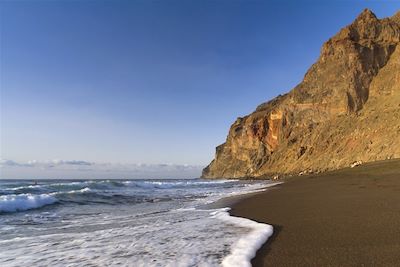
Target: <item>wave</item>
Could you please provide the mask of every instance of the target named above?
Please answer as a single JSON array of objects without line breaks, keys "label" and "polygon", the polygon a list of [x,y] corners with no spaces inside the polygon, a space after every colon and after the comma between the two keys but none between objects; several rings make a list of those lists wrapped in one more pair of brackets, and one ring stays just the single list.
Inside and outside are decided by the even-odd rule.
[{"label": "wave", "polygon": [[179,180],[171,180],[165,181],[155,180],[151,181],[147,180],[131,180],[127,181],[119,180],[100,180],[78,181],[73,181],[54,183],[44,183],[34,184],[28,183],[0,188],[0,195],[27,194],[38,194],[74,191],[84,189],[82,188],[87,188],[95,190],[112,190],[127,187],[135,187],[143,189],[163,189],[186,188],[190,187],[193,188],[205,188],[212,187],[229,186],[233,183],[235,183],[239,180],[224,180],[206,181],[198,179],[200,180],[189,180],[185,181]]},{"label": "wave", "polygon": [[229,255],[224,258],[222,262],[222,267],[251,267],[251,261],[255,256],[257,251],[268,239],[273,233],[273,227],[270,225],[256,222],[249,219],[239,217],[231,216],[228,212],[230,208],[225,208],[212,213],[213,217],[228,223],[231,223],[237,226],[252,229],[247,235],[241,237],[233,246]]},{"label": "wave", "polygon": [[189,181],[128,181],[122,182],[123,184],[133,186],[139,187],[145,189],[164,189],[183,188],[192,187],[190,188],[205,187],[211,187],[220,186],[226,184],[231,184],[236,182],[239,180],[222,180],[210,181],[193,180]]},{"label": "wave", "polygon": [[16,212],[40,208],[44,206],[56,203],[63,205],[80,205],[103,204],[107,205],[126,204],[128,205],[148,202],[149,203],[172,201],[190,201],[200,200],[202,204],[208,201],[212,201],[228,193],[224,191],[226,189],[232,192],[233,188],[239,192],[251,191],[252,187],[248,188],[247,184],[237,180],[206,180],[196,179],[194,180],[98,180],[66,181],[50,182],[46,181],[33,184],[33,181],[27,181],[17,184],[0,184],[0,213],[9,212]]},{"label": "wave", "polygon": [[45,206],[53,204],[58,203],[63,199],[56,196],[62,196],[80,194],[88,193],[92,191],[90,188],[86,187],[78,190],[73,190],[65,192],[56,192],[45,194],[33,194],[29,193],[17,194],[12,194],[4,195],[0,196],[0,213],[6,213],[24,211],[32,209],[36,209]]},{"label": "wave", "polygon": [[[29,193],[0,195],[0,214],[5,213],[19,212],[34,209],[38,209],[48,205],[57,203],[62,205],[67,204],[89,205],[94,204],[116,205],[117,204],[135,204],[147,202],[150,203],[169,201],[180,198],[179,196],[161,195],[152,195],[140,194],[133,192],[126,192],[114,190],[94,190],[87,187],[76,190],[65,191],[40,194],[33,194]],[[185,198],[189,198],[186,195]]]},{"label": "wave", "polygon": [[58,200],[57,198],[51,195],[47,194],[34,195],[30,194],[21,194],[17,195],[10,195],[0,196],[0,213],[9,212],[25,211],[31,209],[39,208],[48,205],[56,203]]},{"label": "wave", "polygon": [[78,190],[72,190],[64,193],[70,194],[81,193],[93,192],[92,191],[89,187],[88,187],[83,188]]}]

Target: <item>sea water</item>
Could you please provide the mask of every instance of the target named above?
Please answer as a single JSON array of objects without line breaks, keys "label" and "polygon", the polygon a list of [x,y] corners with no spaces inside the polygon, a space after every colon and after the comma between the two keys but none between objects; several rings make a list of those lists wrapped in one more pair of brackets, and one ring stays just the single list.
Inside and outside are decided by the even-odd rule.
[{"label": "sea water", "polygon": [[267,181],[213,180],[193,179],[188,180],[49,180],[36,182],[25,180],[0,180],[0,266],[235,266],[250,266],[250,260],[258,249],[272,233],[272,227],[243,218],[231,217],[227,208],[208,209],[206,205],[224,197],[260,190],[272,184]]}]

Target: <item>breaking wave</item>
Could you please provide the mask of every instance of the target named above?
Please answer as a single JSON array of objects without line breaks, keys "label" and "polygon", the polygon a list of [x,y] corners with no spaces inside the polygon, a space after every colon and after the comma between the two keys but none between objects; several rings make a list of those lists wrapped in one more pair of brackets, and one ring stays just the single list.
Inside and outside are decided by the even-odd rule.
[{"label": "breaking wave", "polygon": [[[57,203],[62,205],[68,203],[83,205],[88,204],[134,204],[146,202],[153,203],[163,201],[182,199],[200,198],[209,196],[209,190],[216,188],[228,188],[239,180],[226,180],[206,181],[200,180],[170,180],[166,181],[158,180],[100,180],[78,181],[66,181],[54,183],[42,182],[32,185],[32,181],[20,182],[17,185],[12,183],[3,185],[0,189],[0,213],[4,213],[17,212],[40,208]],[[171,193],[171,190],[186,188],[194,189],[193,194],[179,194]],[[153,191],[153,195],[148,193]]]},{"label": "breaking wave", "polygon": [[[239,267],[250,266],[250,259],[254,257],[257,250],[268,238],[272,233],[272,226],[255,222],[247,219],[230,216],[227,209],[206,205],[224,197],[262,190],[274,184],[264,181],[216,180],[194,180],[36,180],[0,180],[0,266],[7,265],[11,262],[16,266],[35,266],[39,262],[44,266],[65,265],[90,265],[127,266],[135,262],[135,266],[218,266]],[[66,238],[74,242],[65,242]],[[111,253],[104,253],[105,249]]]},{"label": "breaking wave", "polygon": [[26,210],[38,208],[55,203],[59,200],[52,195],[44,194],[39,195],[25,194],[20,194],[18,195],[10,195],[0,196],[0,213],[9,212],[25,211]]}]

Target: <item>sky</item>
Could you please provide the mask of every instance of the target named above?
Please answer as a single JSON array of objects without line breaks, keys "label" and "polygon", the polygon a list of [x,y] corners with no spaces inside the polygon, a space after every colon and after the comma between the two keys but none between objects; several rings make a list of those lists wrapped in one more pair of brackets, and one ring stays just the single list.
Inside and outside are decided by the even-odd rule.
[{"label": "sky", "polygon": [[379,18],[390,16],[400,9],[400,1],[343,0],[339,1],[266,1],[238,0],[148,1],[144,0],[120,1],[81,0],[63,1],[52,0],[8,1],[0,0],[0,178],[105,178],[176,178],[199,177],[202,168],[212,160],[216,146],[224,142],[231,123],[238,117],[250,113],[260,104],[288,91],[301,81],[306,71],[318,57],[322,43],[352,21],[365,8],[371,8]]}]

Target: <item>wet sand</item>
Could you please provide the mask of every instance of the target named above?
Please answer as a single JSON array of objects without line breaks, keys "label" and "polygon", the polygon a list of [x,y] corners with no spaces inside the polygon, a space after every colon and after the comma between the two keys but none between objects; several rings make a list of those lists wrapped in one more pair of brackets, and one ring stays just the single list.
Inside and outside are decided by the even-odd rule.
[{"label": "wet sand", "polygon": [[252,262],[253,266],[400,266],[400,160],[389,160],[317,175],[289,178],[284,184],[276,186],[265,192],[250,195],[233,204],[231,214],[274,225],[274,234],[258,252]]}]

